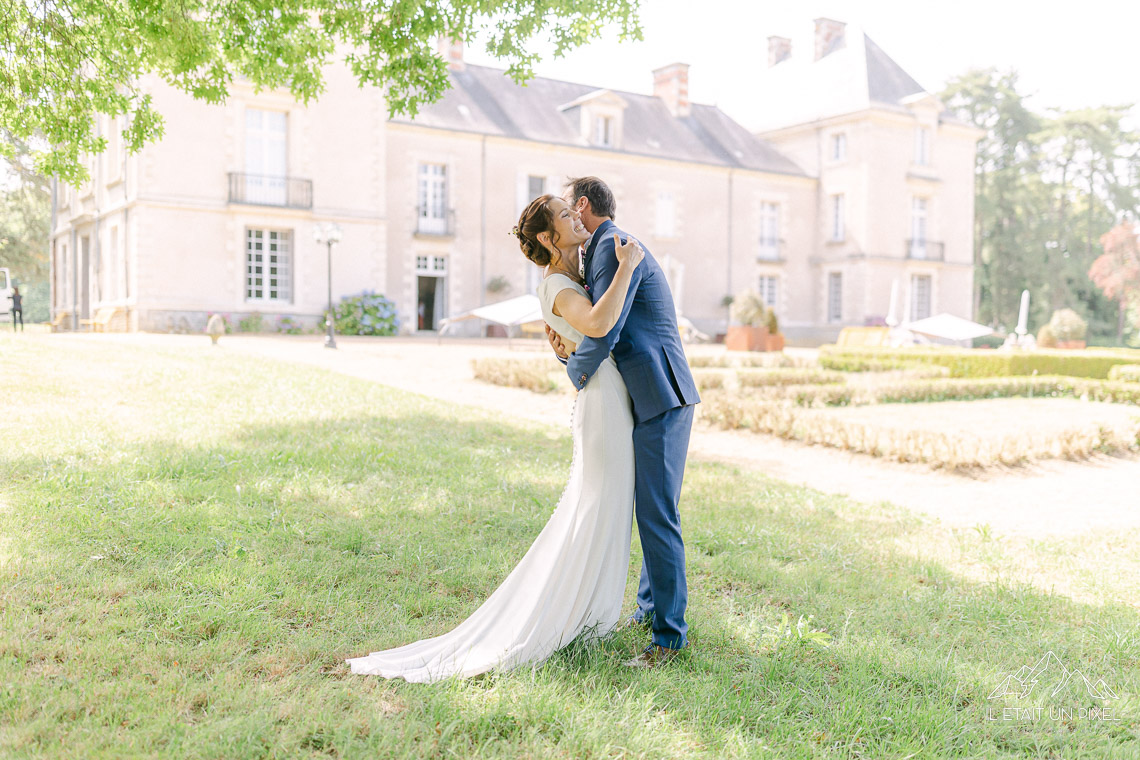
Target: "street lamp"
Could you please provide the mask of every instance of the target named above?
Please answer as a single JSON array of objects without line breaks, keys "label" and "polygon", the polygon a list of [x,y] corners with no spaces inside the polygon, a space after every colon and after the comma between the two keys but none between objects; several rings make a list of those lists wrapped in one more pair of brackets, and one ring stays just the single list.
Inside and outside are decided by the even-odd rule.
[{"label": "street lamp", "polygon": [[341,241],[342,231],[336,223],[319,223],[313,227],[313,234],[316,244],[327,246],[328,298],[328,309],[326,319],[327,332],[324,347],[333,349],[337,348],[334,334],[331,280],[331,253],[333,245]]}]

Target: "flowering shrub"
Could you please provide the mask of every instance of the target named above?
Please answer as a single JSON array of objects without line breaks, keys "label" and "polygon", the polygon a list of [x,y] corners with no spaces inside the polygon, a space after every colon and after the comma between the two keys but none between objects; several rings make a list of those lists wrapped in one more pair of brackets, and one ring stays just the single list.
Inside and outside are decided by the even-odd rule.
[{"label": "flowering shrub", "polygon": [[334,308],[334,324],[336,332],[343,335],[389,336],[396,334],[399,324],[394,303],[382,295],[369,291],[365,291],[358,295],[344,297]]},{"label": "flowering shrub", "polygon": [[276,321],[276,331],[283,334],[296,335],[302,334],[304,330],[303,325],[295,319],[287,315],[279,317]]}]

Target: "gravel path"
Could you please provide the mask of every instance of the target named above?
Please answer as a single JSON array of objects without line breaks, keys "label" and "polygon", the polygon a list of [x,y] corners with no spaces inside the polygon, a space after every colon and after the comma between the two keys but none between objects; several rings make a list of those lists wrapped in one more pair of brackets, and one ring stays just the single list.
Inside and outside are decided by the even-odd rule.
[{"label": "gravel path", "polygon": [[[919,465],[902,464],[823,447],[804,445],[742,431],[724,431],[698,423],[689,451],[693,458],[727,462],[783,480],[873,503],[884,501],[935,517],[948,526],[964,528],[986,523],[998,534],[1029,536],[1070,535],[1087,531],[1140,527],[1140,458],[1098,458],[1087,462],[1047,461],[1018,469],[989,471],[978,477],[951,474]],[[536,394],[526,390],[496,386],[474,380],[470,360],[482,357],[545,356],[545,343],[516,340],[511,348],[505,340],[364,339],[338,338],[338,351],[324,350],[319,337],[251,337],[235,335],[223,337],[221,349],[311,365],[455,403],[474,406],[561,428],[569,418],[573,397],[571,393]],[[178,341],[206,341],[204,336],[125,335],[89,337],[168,345]],[[688,348],[691,354],[721,352],[721,347],[699,346]]]}]

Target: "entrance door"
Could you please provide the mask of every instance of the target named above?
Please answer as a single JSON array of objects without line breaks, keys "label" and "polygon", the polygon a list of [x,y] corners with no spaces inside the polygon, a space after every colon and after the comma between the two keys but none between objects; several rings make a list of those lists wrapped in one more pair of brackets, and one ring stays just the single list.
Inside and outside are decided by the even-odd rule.
[{"label": "entrance door", "polygon": [[445,278],[438,276],[418,276],[417,281],[417,329],[422,330],[434,331],[439,329],[439,323],[444,317],[445,287]]},{"label": "entrance door", "polygon": [[439,323],[446,315],[446,288],[447,258],[442,256],[417,256],[416,263],[417,285],[417,311],[416,318],[417,330],[439,330]]}]

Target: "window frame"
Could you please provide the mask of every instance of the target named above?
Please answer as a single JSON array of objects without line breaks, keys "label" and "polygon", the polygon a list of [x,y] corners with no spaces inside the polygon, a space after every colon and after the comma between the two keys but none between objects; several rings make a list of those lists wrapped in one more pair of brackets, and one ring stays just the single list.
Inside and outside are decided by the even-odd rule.
[{"label": "window frame", "polygon": [[845,241],[846,237],[846,229],[845,218],[846,214],[845,193],[835,193],[831,195],[831,227],[829,240],[836,243]]},{"label": "window frame", "polygon": [[444,162],[419,161],[417,165],[416,176],[416,231],[421,233],[436,234],[446,234],[448,230],[450,179],[448,165]]},{"label": "window frame", "polygon": [[839,271],[829,271],[827,275],[827,324],[835,324],[843,322],[843,274]]},{"label": "window frame", "polygon": [[931,163],[931,130],[929,126],[920,124],[915,127],[914,138],[914,147],[913,160],[915,165],[920,166],[929,166]]},{"label": "window frame", "polygon": [[835,163],[840,163],[847,160],[847,155],[848,144],[846,132],[836,132],[831,135],[831,161]]},{"label": "window frame", "polygon": [[[933,276],[929,274],[912,273],[910,287],[911,296],[908,311],[911,322],[930,317],[933,312]],[[920,310],[919,287],[920,282],[925,289],[923,308]],[[925,313],[920,313],[924,309]]]},{"label": "window frame", "polygon": [[[268,226],[248,226],[244,227],[244,239],[243,250],[245,269],[243,293],[244,303],[253,304],[293,305],[295,297],[295,230]],[[258,262],[251,258],[251,233],[262,233],[261,266],[263,270],[261,276],[263,281],[260,286],[254,284],[253,280],[257,273],[252,270]],[[275,252],[279,259],[275,263],[278,270],[276,286],[270,285],[270,252],[268,246],[273,235],[277,235],[277,244],[280,248]],[[282,235],[286,242],[284,267],[280,260]],[[269,296],[275,287],[279,294],[284,290],[286,295]],[[254,295],[255,290],[264,295]]]}]

